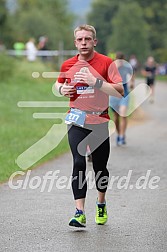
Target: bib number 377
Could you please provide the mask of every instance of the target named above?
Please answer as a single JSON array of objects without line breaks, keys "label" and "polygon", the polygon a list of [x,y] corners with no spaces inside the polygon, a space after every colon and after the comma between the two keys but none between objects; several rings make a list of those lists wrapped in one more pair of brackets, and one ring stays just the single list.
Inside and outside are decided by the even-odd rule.
[{"label": "bib number 377", "polygon": [[65,123],[68,124],[73,124],[78,126],[83,127],[85,122],[86,114],[85,112],[78,109],[73,109],[73,107],[70,111],[70,113],[68,113],[65,119]]},{"label": "bib number 377", "polygon": [[73,109],[73,107],[70,111],[70,113],[68,113],[65,119],[65,123],[68,124],[72,124],[77,125],[81,127],[83,127],[85,122],[86,114],[85,112],[78,109]]}]

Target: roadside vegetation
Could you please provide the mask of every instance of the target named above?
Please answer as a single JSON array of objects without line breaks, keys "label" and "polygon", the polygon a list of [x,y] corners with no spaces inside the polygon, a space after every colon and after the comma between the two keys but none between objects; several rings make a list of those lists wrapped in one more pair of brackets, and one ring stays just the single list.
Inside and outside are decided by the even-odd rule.
[{"label": "roadside vegetation", "polygon": [[[0,68],[3,65],[3,74],[5,71],[5,75],[1,81],[0,103],[1,111],[1,115],[0,119],[1,123],[0,134],[1,138],[0,153],[0,159],[1,163],[0,170],[0,182],[7,180],[14,171],[21,170],[17,165],[15,161],[19,155],[45,135],[55,122],[57,123],[55,119],[33,119],[33,113],[38,112],[60,112],[62,113],[67,111],[67,108],[28,108],[18,107],[17,104],[20,101],[59,101],[60,98],[56,97],[52,92],[52,87],[54,83],[55,79],[45,79],[41,77],[34,79],[32,76],[32,72],[38,72],[40,73],[54,70],[50,64],[45,65],[39,60],[33,63],[27,62],[27,59],[14,59],[10,57],[9,58],[4,56],[0,58]],[[35,166],[53,158],[54,158],[68,150],[68,146],[66,136],[59,146],[39,161]],[[3,60],[5,60],[5,65],[4,67]],[[12,67],[13,71],[10,70]]]}]

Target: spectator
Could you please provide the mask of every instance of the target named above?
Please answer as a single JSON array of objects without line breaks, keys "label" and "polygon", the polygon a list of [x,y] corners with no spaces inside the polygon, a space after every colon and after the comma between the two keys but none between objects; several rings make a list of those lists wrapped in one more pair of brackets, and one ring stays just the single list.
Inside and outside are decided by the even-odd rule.
[{"label": "spectator", "polygon": [[35,45],[35,40],[34,38],[30,38],[28,42],[26,43],[27,57],[28,61],[32,62],[36,60],[37,50],[37,49]]},{"label": "spectator", "polygon": [[[39,38],[38,49],[43,51],[48,50],[48,45],[47,47],[48,42],[48,38],[44,36],[42,36]],[[42,59],[43,62],[47,61],[47,55],[42,55],[41,59]]]},{"label": "spectator", "polygon": [[135,55],[133,54],[132,54],[129,59],[129,63],[130,63],[133,69],[133,74],[130,81],[130,88],[133,89],[135,84],[135,77],[138,67],[138,61]]},{"label": "spectator", "polygon": [[15,51],[15,56],[18,56],[16,57],[21,56],[22,56],[22,52],[25,48],[25,44],[23,43],[22,39],[20,39],[14,43],[13,47]]}]

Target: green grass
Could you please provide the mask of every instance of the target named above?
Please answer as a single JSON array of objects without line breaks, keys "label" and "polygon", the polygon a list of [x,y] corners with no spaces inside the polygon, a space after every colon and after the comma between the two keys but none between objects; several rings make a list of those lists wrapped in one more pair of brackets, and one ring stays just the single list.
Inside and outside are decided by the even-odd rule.
[{"label": "green grass", "polygon": [[156,78],[157,80],[162,81],[167,83],[167,75],[158,75]]},{"label": "green grass", "polygon": [[[21,108],[16,105],[20,101],[60,101],[60,98],[56,97],[52,92],[52,87],[55,80],[53,79],[45,79],[41,77],[37,79],[31,77],[32,72],[37,71],[41,73],[44,71],[52,71],[51,65],[44,65],[39,61],[34,63],[30,63],[25,60],[16,60],[16,69],[13,77],[5,81],[1,82],[0,102],[1,112],[0,118],[1,122],[0,134],[1,138],[0,155],[1,164],[0,171],[0,182],[6,181],[12,173],[21,169],[15,162],[15,161],[19,155],[36,142],[46,135],[50,128],[57,122],[56,119],[33,119],[33,112],[66,112],[68,108]],[[66,135],[59,145],[38,162],[34,164],[31,168],[45,162],[50,159],[52,159],[65,152],[69,149],[67,142],[67,139]]]}]

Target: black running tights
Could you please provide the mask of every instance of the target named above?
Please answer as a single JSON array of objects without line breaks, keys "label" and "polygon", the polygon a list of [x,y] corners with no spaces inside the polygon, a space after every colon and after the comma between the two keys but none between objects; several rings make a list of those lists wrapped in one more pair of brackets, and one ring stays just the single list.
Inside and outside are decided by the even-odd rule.
[{"label": "black running tights", "polygon": [[69,143],[73,157],[73,161],[72,184],[72,188],[75,201],[77,199],[85,198],[87,190],[86,173],[86,154],[87,146],[88,144],[92,153],[92,161],[95,178],[96,186],[97,190],[101,192],[106,192],[108,183],[109,173],[106,166],[108,161],[110,149],[109,136],[108,127],[108,123],[102,123],[104,124],[87,125],[83,128],[77,126],[71,125],[73,126],[68,126],[68,137]]}]

